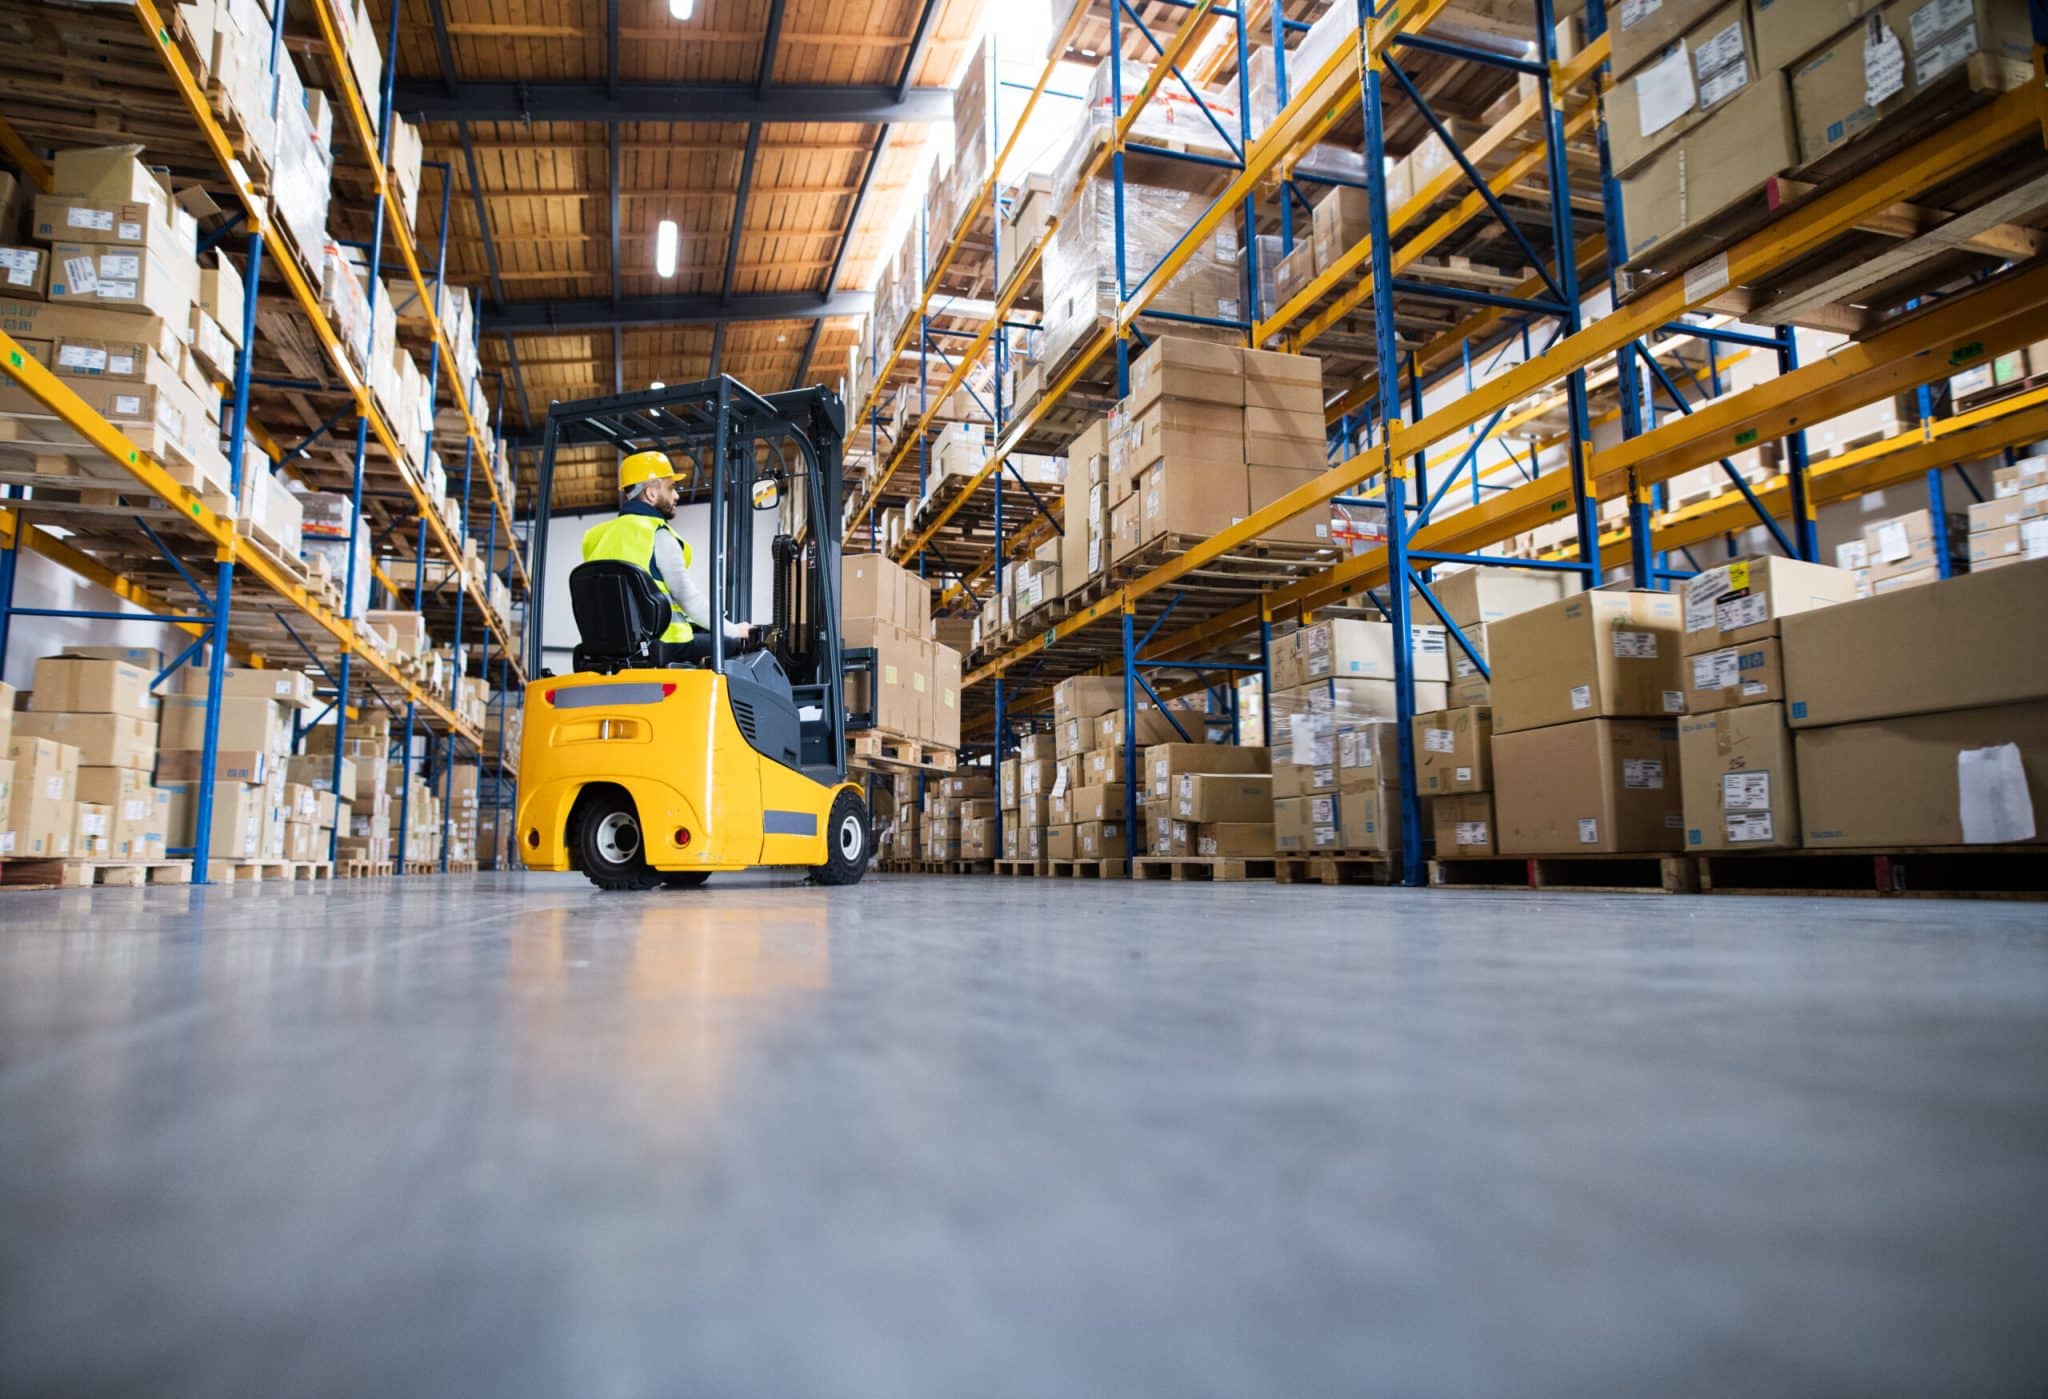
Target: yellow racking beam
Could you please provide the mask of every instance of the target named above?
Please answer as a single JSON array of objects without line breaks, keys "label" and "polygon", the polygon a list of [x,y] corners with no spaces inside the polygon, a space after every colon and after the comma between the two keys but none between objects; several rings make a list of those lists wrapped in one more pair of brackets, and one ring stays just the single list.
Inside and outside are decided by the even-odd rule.
[{"label": "yellow racking beam", "polygon": [[452,731],[475,743],[477,735],[437,698],[417,688],[356,635],[353,623],[327,608],[259,548],[238,536],[233,519],[219,515],[89,406],[68,385],[31,356],[10,336],[0,331],[0,368],[58,417],[165,502],[213,543],[216,561],[226,561],[253,574],[272,591],[327,631],[342,648],[355,655]]},{"label": "yellow racking beam", "polygon": [[[458,376],[452,347],[429,292],[414,246],[412,230],[378,152],[378,142],[348,62],[346,48],[333,12],[331,0],[311,0],[311,6],[328,49],[344,99],[342,104],[370,168],[378,197],[384,203],[386,229],[393,235],[413,284],[448,380],[452,385],[451,396],[462,414],[471,450],[482,459],[493,511],[505,527],[509,539],[514,537],[509,509],[501,497],[490,458],[483,450],[483,439]],[[524,561],[516,548],[510,550],[520,579],[531,591]],[[396,55],[386,55],[386,61],[396,63]]]},{"label": "yellow racking beam", "polygon": [[2013,91],[1867,170],[1789,210],[1772,225],[1737,242],[1680,277],[1673,276],[1602,319],[1410,425],[1395,419],[1379,446],[1327,470],[1243,519],[1056,624],[1036,640],[991,660],[964,679],[968,685],[990,678],[1155,590],[1165,587],[1313,507],[1381,472],[1407,473],[1407,461],[1448,437],[1685,314],[1733,286],[1750,284],[1850,229],[1875,212],[1896,203],[2040,130],[2043,95],[2031,87]]},{"label": "yellow racking beam", "polygon": [[210,104],[177,49],[168,26],[152,0],[133,0],[132,9],[184,100],[198,128],[245,209],[249,225],[264,236],[265,244],[283,250],[270,260],[305,313],[334,370],[346,384],[361,414],[396,467],[442,553],[463,576],[463,585],[523,682],[516,649],[474,582],[463,569],[463,557],[413,473],[405,465],[404,453],[324,312],[299,263],[270,217],[267,199],[256,188],[210,108]]},{"label": "yellow racking beam", "polygon": [[5,119],[0,117],[0,152],[4,152],[32,185],[40,192],[48,194],[53,174],[47,165],[34,153]]}]

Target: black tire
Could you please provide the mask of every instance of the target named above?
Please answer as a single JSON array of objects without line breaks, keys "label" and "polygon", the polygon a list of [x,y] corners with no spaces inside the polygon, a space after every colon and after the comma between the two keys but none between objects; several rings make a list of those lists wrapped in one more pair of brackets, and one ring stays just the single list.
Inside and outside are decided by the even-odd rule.
[{"label": "black tire", "polygon": [[660,874],[662,886],[669,889],[684,889],[700,887],[710,878],[710,871],[667,871]]},{"label": "black tire", "polygon": [[635,807],[622,791],[598,791],[583,799],[573,841],[579,867],[598,888],[613,891],[646,891],[661,886],[663,875],[646,863],[643,834]]},{"label": "black tire", "polygon": [[842,790],[834,800],[827,823],[828,861],[813,871],[812,880],[815,884],[830,886],[846,886],[858,883],[865,873],[871,852],[871,838],[867,809],[861,797],[851,790]]}]

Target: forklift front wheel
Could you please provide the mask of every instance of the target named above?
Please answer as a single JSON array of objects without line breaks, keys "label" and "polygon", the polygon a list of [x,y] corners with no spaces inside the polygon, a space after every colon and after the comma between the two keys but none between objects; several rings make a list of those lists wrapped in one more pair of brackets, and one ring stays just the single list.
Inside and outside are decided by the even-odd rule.
[{"label": "forklift front wheel", "polygon": [[622,789],[591,791],[583,798],[575,839],[578,861],[587,878],[604,890],[645,891],[660,886],[663,876],[646,863],[644,835],[633,802]]},{"label": "forklift front wheel", "polygon": [[833,802],[827,825],[828,861],[813,871],[813,881],[819,885],[840,886],[856,884],[863,877],[870,855],[868,815],[864,801],[852,790],[842,790]]},{"label": "forklift front wheel", "polygon": [[683,889],[699,887],[706,883],[711,874],[707,871],[685,871],[665,871],[661,877],[663,886],[670,889]]}]

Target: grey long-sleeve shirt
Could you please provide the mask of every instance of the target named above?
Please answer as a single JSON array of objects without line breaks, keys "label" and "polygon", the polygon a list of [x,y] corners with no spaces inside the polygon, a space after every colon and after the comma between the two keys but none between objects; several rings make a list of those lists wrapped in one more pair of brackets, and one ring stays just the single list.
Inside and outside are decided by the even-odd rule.
[{"label": "grey long-sleeve shirt", "polygon": [[[711,610],[708,596],[687,571],[680,542],[671,530],[664,529],[656,531],[652,563],[654,569],[667,589],[673,604],[694,628],[707,629]],[[730,641],[741,640],[746,634],[746,628],[730,621],[721,621],[725,638]]]}]

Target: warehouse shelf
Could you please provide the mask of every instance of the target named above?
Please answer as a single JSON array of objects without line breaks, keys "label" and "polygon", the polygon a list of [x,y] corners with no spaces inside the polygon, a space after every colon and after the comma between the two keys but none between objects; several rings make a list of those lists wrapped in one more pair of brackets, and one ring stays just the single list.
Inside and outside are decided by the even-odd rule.
[{"label": "warehouse shelf", "polygon": [[[1598,108],[1571,95],[1606,75],[1602,7],[1588,8],[1593,37],[1569,62],[1554,61],[1548,5],[1526,7],[1537,31],[1539,91],[1466,145],[1457,175],[1430,192],[1436,211],[1372,200],[1372,235],[1251,331],[1258,342],[1311,350],[1357,309],[1371,318],[1377,351],[1329,405],[1337,457],[1331,469],[1233,527],[1140,570],[1073,593],[1048,623],[984,656],[965,684],[993,689],[992,731],[1000,739],[1006,707],[1043,709],[1045,687],[1065,674],[1123,671],[1134,703],[1138,671],[1165,663],[1194,675],[1262,664],[1271,628],[1334,607],[1379,609],[1404,636],[1411,590],[1384,586],[1405,577],[1432,609],[1427,571],[1441,562],[1574,570],[1593,582],[1624,563],[1646,587],[1684,576],[1666,557],[1765,523],[1788,553],[1813,558],[1816,507],[2043,439],[2048,412],[2032,393],[1921,425],[1920,430],[1809,462],[1803,429],[2042,338],[2048,325],[2048,273],[2010,270],[1914,309],[1909,297],[2033,255],[2039,242],[2012,224],[2047,204],[2039,94],[2031,88],[2000,94],[1818,186],[1775,180],[1751,217],[1688,242],[1682,254],[1623,266],[1606,251],[1623,238]],[[1424,336],[1391,303],[1432,293],[1401,272],[1464,223],[1497,210],[1473,185],[1482,178],[1496,199],[1511,187],[1548,203],[1550,257],[1520,285],[1490,295],[1475,313]],[[1397,19],[1366,20],[1356,46],[1333,56],[1279,116],[1178,252],[1184,252],[1308,143],[1360,109],[1369,164],[1384,150],[1383,92],[1394,27],[1422,24],[1446,7],[1424,6]],[[1648,341],[1666,333],[1778,356],[1782,374],[1755,387],[1701,400],[1658,427]],[[1258,559],[1260,534],[1339,498],[1382,510],[1386,543],[1309,570]],[[1715,495],[1677,508],[1662,504],[1665,483],[1758,441],[1785,441],[1785,469]],[[1543,444],[1568,461],[1517,485],[1483,489],[1475,449],[1502,426],[1550,425]],[[1005,535],[987,558],[953,564],[941,605],[969,601],[973,586],[1053,533],[1049,514]],[[1464,358],[1520,334],[1547,325],[1549,343],[1528,346],[1522,361],[1423,411]],[[1584,142],[1597,136],[1599,233],[1574,232]],[[1581,544],[1526,558],[1498,547],[1560,519],[1573,521]],[[1839,330],[1852,338],[1822,362],[1798,368],[1789,324]],[[1581,325],[1579,283],[1606,278],[1617,305]],[[1168,264],[1124,299],[1110,338],[1128,331]],[[1439,516],[1433,506],[1469,469],[1474,503]],[[1589,438],[1595,417],[1621,418],[1622,442],[1596,453]],[[1023,436],[1012,423],[973,486],[984,485]],[[1406,723],[1401,732],[1405,817],[1418,820]],[[1511,149],[1509,137],[1546,112],[1540,146]],[[940,536],[941,517],[903,540],[905,559]],[[1412,660],[1400,661],[1401,718],[1413,713]],[[1601,503],[1624,501],[1626,521],[1602,526]],[[1053,401],[1078,381],[1071,371],[1045,396]],[[1683,363],[1654,377],[1698,380]],[[1597,416],[1594,393],[1613,395]],[[949,508],[969,511],[966,491]]]},{"label": "warehouse shelf", "polygon": [[[353,590],[313,589],[299,564],[235,525],[245,439],[269,456],[268,470],[349,495],[351,521],[370,522],[365,499],[396,529],[387,501],[407,503],[415,578],[437,554],[455,582],[449,604],[415,596],[434,631],[463,654],[463,620],[483,639],[475,669],[509,693],[524,681],[508,624],[493,612],[486,587],[467,571],[459,539],[477,519],[469,504],[479,468],[491,497],[482,560],[487,579],[497,571],[502,533],[508,583],[525,589],[526,575],[510,504],[500,495],[463,385],[454,386],[465,437],[460,530],[445,524],[320,302],[315,275],[271,213],[262,169],[243,159],[181,52],[182,34],[147,0],[138,0],[133,28],[115,12],[52,6],[17,11],[11,39],[44,22],[63,25],[50,65],[62,91],[33,111],[9,111],[20,131],[0,121],[0,145],[40,188],[50,176],[20,132],[58,146],[135,140],[175,173],[217,189],[224,179],[241,208],[201,244],[201,251],[244,234],[245,325],[224,419],[233,492],[187,488],[9,340],[0,366],[48,408],[65,430],[21,453],[73,459],[75,474],[8,473],[0,523],[0,646],[11,606],[14,559],[24,550],[42,555],[196,638],[158,679],[161,683],[211,640],[215,691],[223,662],[308,666],[338,725],[358,718],[372,702],[403,719],[400,759],[410,773],[415,731],[437,778],[451,784],[457,762],[473,763],[492,807],[503,805],[517,769],[501,729],[495,736],[462,717],[353,617]],[[434,347],[428,376],[430,403],[442,368],[454,379],[456,359],[437,311],[440,270],[423,271],[374,141],[367,146],[378,189],[366,253],[371,284],[377,284],[387,222],[427,316]],[[310,448],[351,415],[356,423],[352,468],[323,484]],[[331,8],[316,2],[351,118],[362,137],[368,122],[342,57]],[[205,778],[200,785],[200,872],[204,874],[218,706],[207,713]],[[249,417],[258,393],[276,421],[299,417],[308,435],[286,448]],[[382,542],[347,552],[349,571],[364,568],[404,607],[403,591],[374,556]],[[72,39],[92,49],[94,60],[74,71],[62,52]],[[237,569],[254,574],[265,590],[233,589]],[[265,295],[264,269],[285,285],[283,302]],[[82,100],[95,114],[87,131],[70,117]],[[384,79],[387,111],[396,52],[387,46]],[[404,848],[407,787],[401,789],[398,841]],[[280,370],[255,366],[260,343]],[[447,198],[443,195],[440,244],[447,245]],[[273,45],[282,43],[283,7],[278,7]],[[210,592],[201,582],[209,565],[216,571]],[[444,803],[442,863],[449,857]]]}]

